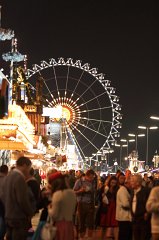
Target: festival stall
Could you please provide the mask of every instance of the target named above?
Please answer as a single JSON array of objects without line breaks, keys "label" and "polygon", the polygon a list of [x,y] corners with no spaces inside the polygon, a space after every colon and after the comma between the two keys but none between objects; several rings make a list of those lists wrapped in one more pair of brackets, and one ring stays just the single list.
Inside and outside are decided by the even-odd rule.
[{"label": "festival stall", "polygon": [[[0,119],[0,155],[4,155],[4,152],[9,151],[10,151],[10,156],[12,159],[12,155],[13,151],[15,156],[16,155],[16,153],[18,158],[21,151],[32,150],[35,144],[34,137],[35,132],[34,127],[31,123],[30,121],[21,107],[15,104],[11,105],[9,105],[8,118],[6,118]],[[0,163],[4,165],[4,162]]]}]

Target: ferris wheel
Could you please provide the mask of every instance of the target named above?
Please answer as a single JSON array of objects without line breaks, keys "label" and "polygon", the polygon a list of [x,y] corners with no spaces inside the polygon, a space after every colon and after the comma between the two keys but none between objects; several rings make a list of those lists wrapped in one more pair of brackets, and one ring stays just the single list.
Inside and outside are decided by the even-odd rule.
[{"label": "ferris wheel", "polygon": [[106,80],[103,73],[98,73],[97,68],[91,68],[89,63],[84,63],[83,65],[81,60],[74,60],[71,58],[65,59],[61,57],[57,60],[53,59],[53,58],[48,61],[43,61],[39,64],[34,64],[32,68],[27,70],[26,79],[33,85],[35,85],[35,80],[40,75],[43,79],[44,85],[43,89],[44,103],[42,104],[51,108],[61,106],[64,110],[66,122],[66,130],[71,137],[80,155],[83,160],[88,157],[93,159],[96,154],[110,148],[116,137],[119,137],[119,133],[118,128],[121,128],[120,120],[122,117],[120,112],[121,108],[119,101],[119,97],[115,95],[115,88],[111,87],[109,80]]}]

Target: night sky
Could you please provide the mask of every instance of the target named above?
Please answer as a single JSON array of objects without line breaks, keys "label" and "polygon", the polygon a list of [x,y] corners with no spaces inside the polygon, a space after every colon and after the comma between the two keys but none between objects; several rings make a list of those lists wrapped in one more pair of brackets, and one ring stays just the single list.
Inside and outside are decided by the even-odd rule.
[{"label": "night sky", "polygon": [[[121,137],[127,138],[128,133],[138,133],[137,125],[142,125],[149,126],[159,124],[159,123],[149,119],[150,115],[155,115],[159,116],[159,70],[158,66],[159,60],[158,54],[159,32],[159,20],[158,15],[159,5],[158,1],[132,1],[82,0],[78,1],[30,0],[1,0],[2,10],[2,15],[1,26],[4,28],[9,28],[13,29],[18,40],[18,50],[22,53],[28,55],[28,69],[35,63],[39,64],[41,60],[48,60],[52,58],[58,59],[59,57],[79,59],[84,63],[90,63],[91,67],[97,67],[99,72],[105,73],[106,78],[111,81],[111,86],[116,87],[116,93],[120,98],[120,102],[122,109],[123,118],[122,122]],[[151,160],[156,149],[159,149],[159,130],[149,134],[149,150]],[[10,50],[10,42],[1,43],[0,54]],[[140,150],[141,158],[145,157],[145,149],[146,137],[141,142]],[[0,59],[1,66],[4,60]]]}]

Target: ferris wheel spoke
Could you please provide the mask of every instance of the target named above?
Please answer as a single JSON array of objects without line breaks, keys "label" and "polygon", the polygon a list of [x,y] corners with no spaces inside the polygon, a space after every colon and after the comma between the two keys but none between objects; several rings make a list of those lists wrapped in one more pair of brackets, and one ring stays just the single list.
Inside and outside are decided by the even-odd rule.
[{"label": "ferris wheel spoke", "polygon": [[81,135],[82,135],[84,139],[85,139],[98,151],[100,150],[86,137],[76,126],[75,130],[77,130],[80,134]]},{"label": "ferris wheel spoke", "polygon": [[36,90],[36,89],[32,84],[28,82],[27,84],[31,86],[32,90],[33,88],[35,92]]},{"label": "ferris wheel spoke", "polygon": [[54,77],[50,77],[52,78],[46,78],[45,81],[47,82],[54,79]]},{"label": "ferris wheel spoke", "polygon": [[74,94],[79,84],[82,77],[84,73],[84,70],[83,70],[79,78],[75,87],[72,92],[71,97],[71,99]]},{"label": "ferris wheel spoke", "polygon": [[56,85],[58,96],[59,97],[60,96],[59,91],[58,83],[56,74],[55,67],[53,65],[53,70],[55,78]]},{"label": "ferris wheel spoke", "polygon": [[[40,72],[40,76],[42,77],[43,81],[43,82],[45,85],[45,86],[51,97],[53,100],[53,96],[47,84],[46,85],[46,80],[42,75]],[[36,90],[31,84],[30,85]]]},{"label": "ferris wheel spoke", "polygon": [[65,96],[66,98],[67,90],[68,82],[69,72],[70,66],[68,66],[67,76],[66,80],[65,91]]},{"label": "ferris wheel spoke", "polygon": [[54,98],[48,86],[45,81],[46,80],[43,81],[50,95],[52,99]]},{"label": "ferris wheel spoke", "polygon": [[94,82],[92,82],[92,84],[87,87],[87,88],[80,96],[76,101],[78,101],[90,88],[91,90],[91,88],[93,85],[97,80],[96,78]]},{"label": "ferris wheel spoke", "polygon": [[[91,121],[89,121],[89,126],[94,128],[96,131],[100,132],[100,128],[102,123],[100,122],[101,123],[95,122],[95,123]],[[98,125],[98,127],[97,129],[95,125]],[[103,130],[103,129],[102,128],[102,130]]]},{"label": "ferris wheel spoke", "polygon": [[95,133],[104,137],[107,138],[107,136],[91,128],[86,125],[79,123],[79,125],[90,130],[90,131],[95,132]]},{"label": "ferris wheel spoke", "polygon": [[105,132],[106,135],[108,135],[106,128],[106,127],[103,123],[101,124],[103,132]]},{"label": "ferris wheel spoke", "polygon": [[[95,130],[97,130],[96,124],[97,126],[98,124],[98,128],[99,130],[99,127],[100,123],[95,123],[95,124],[91,121],[88,122],[88,120],[86,125],[88,126],[88,124],[90,128],[91,127]],[[84,123],[84,125],[85,125],[85,124]]]},{"label": "ferris wheel spoke", "polygon": [[78,142],[78,141],[72,131],[71,127],[67,128],[75,143],[78,150],[79,149],[80,150],[79,154],[81,152],[84,157],[85,157],[85,155],[79,143]]},{"label": "ferris wheel spoke", "polygon": [[90,100],[83,103],[79,105],[79,107],[84,105],[100,97],[105,94],[107,93],[105,92],[104,92],[100,94],[91,99]]},{"label": "ferris wheel spoke", "polygon": [[[90,144],[89,140],[88,142],[87,140],[88,143],[84,145],[86,146],[83,147],[83,150],[87,148]],[[91,140],[91,143],[95,137],[97,134],[95,134],[93,138]],[[99,152],[99,147],[98,150]],[[105,135],[104,137],[106,137]],[[94,146],[93,145],[93,147],[94,147]],[[97,150],[97,149],[96,148],[96,150]]]},{"label": "ferris wheel spoke", "polygon": [[105,109],[110,109],[111,107],[112,106],[109,106],[105,107],[100,107],[98,108],[85,110],[81,111],[81,113],[86,112],[97,111]]},{"label": "ferris wheel spoke", "polygon": [[90,121],[90,120],[93,121],[100,122],[103,123],[101,122],[106,123],[113,123],[111,121],[107,121],[100,119],[94,119],[83,117],[77,117],[77,118]]}]

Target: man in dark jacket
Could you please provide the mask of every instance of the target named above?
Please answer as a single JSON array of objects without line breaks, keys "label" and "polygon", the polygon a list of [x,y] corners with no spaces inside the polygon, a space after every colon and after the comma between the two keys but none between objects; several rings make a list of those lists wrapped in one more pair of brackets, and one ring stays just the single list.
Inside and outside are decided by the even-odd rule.
[{"label": "man in dark jacket", "polygon": [[17,160],[16,164],[16,168],[10,172],[6,178],[3,191],[3,199],[5,207],[5,218],[7,225],[7,240],[26,240],[27,237],[30,220],[33,215],[33,210],[29,201],[29,197],[27,183],[26,185],[25,177],[28,176],[31,166],[31,162],[28,158],[24,157],[21,157]]},{"label": "man in dark jacket", "polygon": [[133,190],[132,193],[131,198],[131,202],[132,220],[133,240],[150,240],[151,236],[151,229],[150,218],[150,214],[147,213],[146,208],[146,204],[150,191],[151,190],[147,187],[143,187],[142,184],[142,177],[140,174],[136,174],[131,176],[131,186]]},{"label": "man in dark jacket", "polygon": [[6,165],[2,165],[0,168],[0,240],[3,240],[5,235],[6,229],[5,221],[4,217],[5,213],[4,205],[2,201],[3,187],[5,179],[8,173],[8,166]]}]

